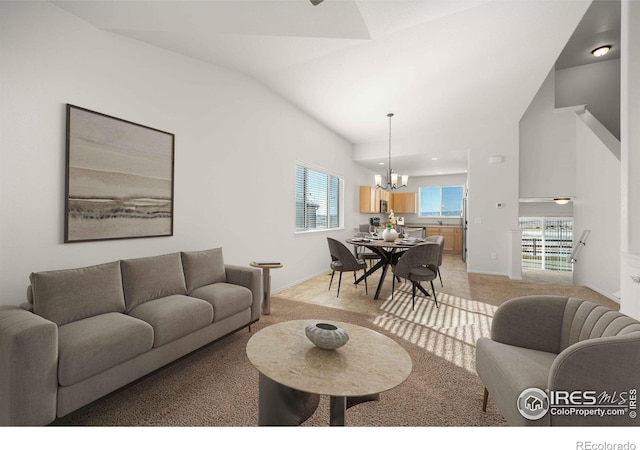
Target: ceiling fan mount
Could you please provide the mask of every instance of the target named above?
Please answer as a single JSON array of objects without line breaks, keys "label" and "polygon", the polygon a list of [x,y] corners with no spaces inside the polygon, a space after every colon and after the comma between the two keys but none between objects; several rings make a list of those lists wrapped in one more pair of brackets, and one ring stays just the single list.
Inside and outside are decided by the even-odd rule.
[{"label": "ceiling fan mount", "polygon": [[324,0],[311,0],[309,1],[313,4],[312,5],[316,6],[322,2]]}]

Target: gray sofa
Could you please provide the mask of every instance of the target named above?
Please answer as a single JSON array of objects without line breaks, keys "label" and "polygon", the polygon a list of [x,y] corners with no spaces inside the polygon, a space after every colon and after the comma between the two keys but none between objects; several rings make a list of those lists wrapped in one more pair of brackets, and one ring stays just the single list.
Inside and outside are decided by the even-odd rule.
[{"label": "gray sofa", "polygon": [[20,306],[0,306],[0,425],[45,425],[207,344],[259,320],[262,295],[261,269],[224,264],[221,248],[202,251],[186,252],[118,261],[83,268],[32,273],[28,290],[28,302]]},{"label": "gray sofa", "polygon": [[[476,355],[476,370],[485,387],[484,411],[489,397],[495,403],[509,425],[518,426],[541,425],[545,426],[596,425],[640,425],[640,421],[637,417],[637,391],[640,387],[640,322],[609,308],[576,298],[543,295],[522,297],[507,301],[496,310],[491,327],[491,338],[483,337],[477,340]],[[532,393],[531,388],[537,388],[547,396],[547,404],[542,403],[536,392],[529,396],[523,392]]]}]

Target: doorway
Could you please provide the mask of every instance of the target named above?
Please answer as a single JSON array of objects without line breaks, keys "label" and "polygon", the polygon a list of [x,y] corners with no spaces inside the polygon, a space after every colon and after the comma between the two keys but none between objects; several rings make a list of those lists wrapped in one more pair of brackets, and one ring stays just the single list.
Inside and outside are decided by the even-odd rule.
[{"label": "doorway", "polygon": [[573,245],[573,217],[520,217],[519,222],[522,233],[522,267],[523,271],[527,269],[568,272],[572,272],[573,267],[571,262],[569,261]]}]

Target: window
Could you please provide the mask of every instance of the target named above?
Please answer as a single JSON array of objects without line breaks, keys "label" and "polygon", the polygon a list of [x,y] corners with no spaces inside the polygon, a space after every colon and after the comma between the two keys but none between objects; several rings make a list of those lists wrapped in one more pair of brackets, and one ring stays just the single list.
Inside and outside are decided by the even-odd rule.
[{"label": "window", "polygon": [[444,216],[449,217],[462,215],[464,186],[431,186],[429,187],[421,187],[419,190],[419,216],[426,217],[437,217]]},{"label": "window", "polygon": [[519,221],[522,232],[522,268],[564,271],[572,271],[572,265],[569,261],[573,245],[573,218],[563,217],[520,217]]},{"label": "window", "polygon": [[335,229],[341,227],[341,207],[344,183],[342,179],[334,175],[300,165],[296,165],[296,185],[295,189],[296,201],[295,222],[296,232]]}]

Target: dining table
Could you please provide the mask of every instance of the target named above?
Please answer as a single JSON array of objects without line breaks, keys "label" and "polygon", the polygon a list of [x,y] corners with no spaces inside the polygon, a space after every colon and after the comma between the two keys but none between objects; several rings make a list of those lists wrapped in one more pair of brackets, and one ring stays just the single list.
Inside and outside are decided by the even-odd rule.
[{"label": "dining table", "polygon": [[[375,236],[369,237],[355,237],[346,239],[346,243],[356,246],[364,246],[381,257],[376,264],[371,267],[359,278],[355,282],[356,285],[377,271],[382,270],[374,298],[378,299],[388,270],[390,266],[394,265],[397,260],[406,249],[420,245],[428,245],[434,243],[421,238],[416,238],[412,237],[395,239],[394,241],[386,241],[380,237]],[[429,297],[429,294],[419,285],[420,290]]]}]

